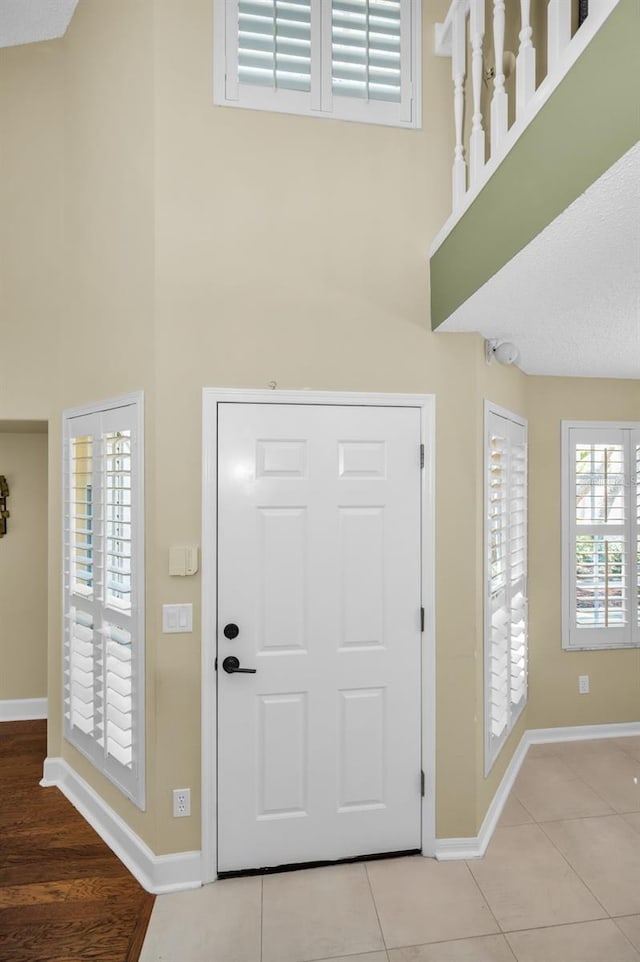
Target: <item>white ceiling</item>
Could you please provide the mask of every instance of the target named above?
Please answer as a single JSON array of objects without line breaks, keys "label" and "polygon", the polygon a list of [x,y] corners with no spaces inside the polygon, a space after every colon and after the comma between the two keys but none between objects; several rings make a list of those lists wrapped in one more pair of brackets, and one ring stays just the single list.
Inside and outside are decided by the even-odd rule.
[{"label": "white ceiling", "polygon": [[589,377],[640,378],[640,143],[636,145],[530,243],[453,313],[437,331],[476,331],[489,338],[513,341],[521,354],[517,365],[528,374]]},{"label": "white ceiling", "polygon": [[0,0],[0,47],[7,47],[58,38],[64,35],[75,10],[78,0]]}]

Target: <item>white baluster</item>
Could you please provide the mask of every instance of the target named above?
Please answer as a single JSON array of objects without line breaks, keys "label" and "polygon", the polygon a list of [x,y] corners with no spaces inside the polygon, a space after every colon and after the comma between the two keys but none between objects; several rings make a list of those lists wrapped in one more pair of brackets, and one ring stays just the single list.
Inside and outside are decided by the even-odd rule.
[{"label": "white baluster", "polygon": [[464,85],[466,70],[466,37],[465,24],[466,16],[464,8],[461,4],[456,11],[453,22],[452,41],[452,71],[454,91],[454,108],[455,142],[452,176],[453,198],[453,209],[456,210],[462,204],[466,190],[466,163],[463,139],[464,101],[465,100]]},{"label": "white baluster", "polygon": [[508,129],[508,100],[505,88],[504,61],[505,11],[505,0],[494,0],[493,9],[493,29],[495,64],[494,90],[491,105],[491,155],[495,156],[503,141]]},{"label": "white baluster", "polygon": [[535,91],[535,81],[536,53],[532,41],[533,32],[530,21],[530,0],[520,0],[521,16],[521,30],[519,36],[520,43],[516,66],[516,117],[520,118],[528,102]]},{"label": "white baluster", "polygon": [[560,58],[571,38],[571,0],[549,0],[548,7],[548,36],[547,59],[547,71],[548,75],[552,74]]},{"label": "white baluster", "polygon": [[482,122],[481,103],[483,64],[483,46],[485,27],[485,21],[484,0],[472,0],[470,11],[470,28],[472,52],[472,75],[473,107],[472,128],[470,138],[470,180],[472,185],[477,182],[485,163],[485,135]]}]

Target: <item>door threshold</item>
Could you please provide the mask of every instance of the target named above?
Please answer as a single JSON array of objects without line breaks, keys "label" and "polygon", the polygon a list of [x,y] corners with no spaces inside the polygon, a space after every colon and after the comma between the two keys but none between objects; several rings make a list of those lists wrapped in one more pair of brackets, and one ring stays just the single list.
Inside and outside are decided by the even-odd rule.
[{"label": "door threshold", "polygon": [[217,872],[218,880],[283,873],[322,867],[396,858],[422,854],[420,849],[412,849],[390,852],[360,855],[341,859],[291,863],[276,866]]}]

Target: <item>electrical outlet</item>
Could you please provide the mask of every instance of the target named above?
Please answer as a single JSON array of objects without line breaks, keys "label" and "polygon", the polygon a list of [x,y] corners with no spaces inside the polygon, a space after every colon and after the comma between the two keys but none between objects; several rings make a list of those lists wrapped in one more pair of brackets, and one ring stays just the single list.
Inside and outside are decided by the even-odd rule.
[{"label": "electrical outlet", "polygon": [[590,692],[589,675],[580,675],[578,679],[578,688],[579,694],[587,694]]},{"label": "electrical outlet", "polygon": [[173,817],[188,817],[191,813],[190,788],[174,789],[173,792]]}]

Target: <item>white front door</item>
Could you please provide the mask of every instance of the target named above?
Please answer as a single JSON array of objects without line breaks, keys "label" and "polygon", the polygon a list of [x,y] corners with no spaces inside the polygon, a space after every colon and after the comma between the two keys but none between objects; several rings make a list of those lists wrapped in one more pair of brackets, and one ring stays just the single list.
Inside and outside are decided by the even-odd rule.
[{"label": "white front door", "polygon": [[[421,848],[421,551],[420,412],[419,408],[289,404],[220,403],[218,407],[218,872],[225,872]],[[256,673],[227,672],[237,664]]]}]

